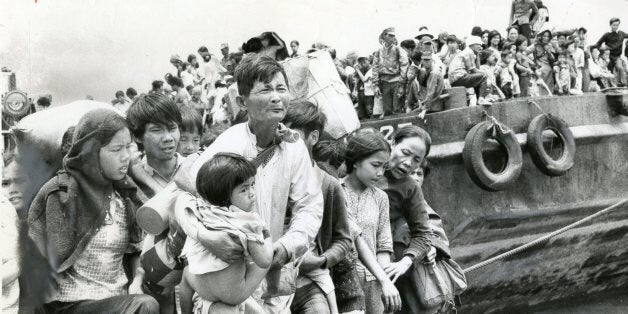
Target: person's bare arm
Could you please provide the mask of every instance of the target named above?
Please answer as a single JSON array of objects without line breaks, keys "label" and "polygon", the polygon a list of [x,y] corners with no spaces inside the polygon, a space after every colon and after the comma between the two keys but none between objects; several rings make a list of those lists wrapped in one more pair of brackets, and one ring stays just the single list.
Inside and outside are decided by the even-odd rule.
[{"label": "person's bare arm", "polygon": [[272,240],[269,238],[262,243],[260,243],[253,241],[247,241],[248,251],[250,255],[253,260],[258,266],[262,268],[266,268],[270,267],[272,261],[273,255],[273,245]]},{"label": "person's bare arm", "polygon": [[361,237],[356,237],[355,244],[359,259],[362,263],[375,277],[381,285],[384,303],[385,307],[390,310],[395,311],[399,310],[401,307],[401,301],[399,293],[395,286],[390,280],[378,262],[378,258],[371,252],[365,240]]}]

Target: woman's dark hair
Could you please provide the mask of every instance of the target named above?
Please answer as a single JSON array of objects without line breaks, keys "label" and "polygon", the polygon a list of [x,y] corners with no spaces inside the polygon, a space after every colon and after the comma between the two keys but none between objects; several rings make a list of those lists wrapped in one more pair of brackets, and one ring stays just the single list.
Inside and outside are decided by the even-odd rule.
[{"label": "woman's dark hair", "polygon": [[242,45],[242,49],[244,53],[258,53],[263,49],[263,45],[261,39],[257,37],[252,37],[254,38],[250,38],[247,42]]},{"label": "woman's dark hair", "polygon": [[471,35],[474,36],[481,36],[483,32],[482,28],[479,26],[475,26],[472,28]]},{"label": "woman's dark hair", "polygon": [[426,148],[425,157],[429,154],[432,141],[429,133],[423,129],[417,126],[413,125],[408,125],[398,129],[393,133],[392,137],[393,141],[393,145],[399,144],[405,139],[417,137],[422,140],[425,144]]},{"label": "woman's dark hair", "polygon": [[282,66],[273,58],[266,56],[260,56],[256,54],[254,55],[250,55],[244,58],[243,59],[236,68],[234,74],[238,89],[239,94],[244,97],[248,97],[255,83],[259,81],[266,83],[271,81],[277,73],[281,73],[285,80],[287,87],[288,85],[288,78]]},{"label": "woman's dark hair", "polygon": [[310,101],[305,99],[292,101],[290,102],[287,113],[283,120],[284,123],[290,123],[290,128],[295,129],[302,130],[307,138],[312,131],[318,131],[319,137],[322,136],[322,132],[327,120],[325,115]]},{"label": "woman's dark hair", "polygon": [[517,39],[515,41],[515,45],[517,48],[522,45],[521,44],[525,42],[529,44],[529,42],[528,38],[522,35],[519,35]]},{"label": "woman's dark hair", "polygon": [[196,188],[199,195],[213,205],[227,207],[231,205],[231,194],[235,187],[243,183],[250,178],[255,176],[256,172],[256,168],[250,161],[246,160],[243,156],[231,153],[219,153],[202,165],[198,173],[196,181]]},{"label": "woman's dark hair", "polygon": [[511,29],[516,29],[519,34],[520,32],[520,30],[518,26],[516,25],[512,25],[510,26],[506,29],[507,33],[509,33]]},{"label": "woman's dark hair", "polygon": [[404,48],[408,49],[411,51],[415,49],[416,48],[416,44],[414,40],[410,39],[405,39],[407,40],[403,40],[400,44],[401,47]]},{"label": "woman's dark hair", "polygon": [[491,43],[493,37],[498,36],[499,36],[500,40],[498,44],[498,49],[501,50],[502,48],[503,43],[503,39],[501,35],[498,31],[494,30],[489,33],[488,44],[490,48],[492,46]]},{"label": "woman's dark hair", "polygon": [[180,111],[182,119],[182,123],[180,126],[180,131],[184,132],[188,132],[192,133],[196,131],[200,136],[202,133],[202,118],[197,111],[189,106],[181,106]]},{"label": "woman's dark hair", "polygon": [[[197,58],[194,54],[190,54],[187,59],[187,62],[191,65],[193,64],[192,61],[197,59]],[[199,68],[200,65],[198,63],[198,61],[196,65],[194,65],[195,68]]]},{"label": "woman's dark hair", "polygon": [[182,119],[179,109],[172,99],[159,93],[154,93],[150,94],[141,94],[133,103],[128,110],[126,119],[133,134],[136,138],[140,138],[144,135],[146,123],[162,124],[167,126],[174,123],[181,127],[182,123]]},{"label": "woman's dark hair", "polygon": [[[547,33],[549,34],[549,40],[551,41],[552,36],[553,36],[551,31],[549,30],[544,30],[540,32],[539,32],[536,37],[537,37],[537,44],[544,44],[542,40],[543,39],[543,35]],[[548,42],[549,44],[549,41]]]},{"label": "woman's dark hair", "polygon": [[355,164],[380,151],[390,152],[390,145],[379,132],[357,132],[349,138],[345,154],[345,162],[348,175],[353,171]]},{"label": "woman's dark hair", "polygon": [[341,166],[344,161],[344,157],[346,149],[346,146],[343,141],[337,140],[321,140],[315,144],[312,150],[312,156],[315,161],[322,162],[326,162],[337,169]]}]

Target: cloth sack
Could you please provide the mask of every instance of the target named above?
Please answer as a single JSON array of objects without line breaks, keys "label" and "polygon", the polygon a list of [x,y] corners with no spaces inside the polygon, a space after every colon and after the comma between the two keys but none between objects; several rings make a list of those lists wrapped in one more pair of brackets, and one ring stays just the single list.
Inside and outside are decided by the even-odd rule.
[{"label": "cloth sack", "polygon": [[451,259],[436,260],[435,265],[425,264],[421,261],[414,261],[414,269],[417,273],[417,285],[419,289],[419,299],[422,306],[428,308],[432,308],[441,305],[454,304],[454,297],[462,293],[467,287],[466,279],[463,270],[456,262]]}]

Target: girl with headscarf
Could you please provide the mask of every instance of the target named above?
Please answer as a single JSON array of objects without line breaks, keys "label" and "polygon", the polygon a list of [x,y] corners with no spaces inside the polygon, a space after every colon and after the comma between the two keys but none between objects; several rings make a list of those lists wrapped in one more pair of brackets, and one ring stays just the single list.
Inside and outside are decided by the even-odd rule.
[{"label": "girl with headscarf", "polygon": [[75,131],[72,146],[63,161],[64,169],[42,187],[31,206],[28,218],[30,228],[29,234],[39,250],[48,260],[57,274],[57,288],[50,292],[44,304],[44,311],[48,313],[87,313],[104,312],[127,313],[159,313],[158,303],[152,297],[142,294],[141,281],[133,274],[134,281],[127,287],[128,281],[125,269],[129,269],[134,273],[139,261],[139,247],[142,233],[135,221],[135,212],[141,203],[136,184],[126,175],[130,160],[131,134],[124,119],[112,110],[98,109],[89,112],[79,122]]}]

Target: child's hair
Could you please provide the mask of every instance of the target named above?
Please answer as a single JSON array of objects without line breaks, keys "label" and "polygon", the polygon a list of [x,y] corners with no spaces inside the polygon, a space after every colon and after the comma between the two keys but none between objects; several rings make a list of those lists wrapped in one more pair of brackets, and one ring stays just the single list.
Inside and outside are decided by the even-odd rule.
[{"label": "child's hair", "polygon": [[116,91],[115,95],[116,99],[118,97],[124,97],[125,94],[124,93],[122,90],[118,90],[119,91]]},{"label": "child's hair", "polygon": [[493,55],[493,51],[490,49],[483,49],[479,54],[480,64],[482,65],[487,63],[489,58]]},{"label": "child's hair", "polygon": [[413,50],[410,57],[411,57],[411,60],[418,64],[419,63],[420,63],[422,56],[423,53],[420,50],[416,49],[414,50]]},{"label": "child's hair", "polygon": [[345,155],[345,161],[348,174],[352,173],[355,164],[380,151],[390,152],[390,145],[378,131],[373,132],[369,131],[358,131],[349,138]]},{"label": "child's hair", "polygon": [[410,39],[405,39],[407,40],[403,40],[400,44],[401,47],[404,48],[408,49],[411,51],[415,49],[416,48],[416,44],[414,40]]},{"label": "child's hair", "polygon": [[329,163],[332,167],[339,168],[344,161],[346,146],[343,141],[337,140],[321,140],[314,145],[312,151],[313,159],[316,161]]},{"label": "child's hair", "polygon": [[181,127],[182,121],[181,114],[177,106],[172,99],[162,94],[156,93],[150,94],[141,94],[133,103],[128,110],[126,118],[128,122],[130,130],[136,138],[140,138],[144,135],[146,123],[151,123],[167,125],[174,123]]},{"label": "child's hair", "polygon": [[511,55],[513,53],[509,50],[502,50],[501,52],[501,56],[502,60],[507,57]]},{"label": "child's hair", "polygon": [[314,131],[318,131],[319,137],[322,136],[323,129],[327,121],[326,117],[323,112],[319,110],[317,106],[310,101],[305,99],[295,100],[290,102],[288,110],[283,120],[284,123],[290,123],[290,128],[301,130],[304,132],[305,137],[307,137]]},{"label": "child's hair", "polygon": [[227,207],[231,205],[231,194],[235,187],[243,183],[250,178],[254,177],[256,173],[256,168],[250,161],[246,160],[243,156],[231,153],[219,153],[200,167],[196,181],[196,186],[198,194],[212,205]]},{"label": "child's hair", "polygon": [[515,40],[515,45],[517,48],[518,49],[524,42],[529,44],[529,40],[525,36],[521,35]]},{"label": "child's hair", "polygon": [[192,133],[196,131],[200,135],[202,132],[202,118],[196,110],[188,106],[181,106],[180,111],[181,113],[182,123],[180,126],[180,131],[184,132],[188,132]]}]

